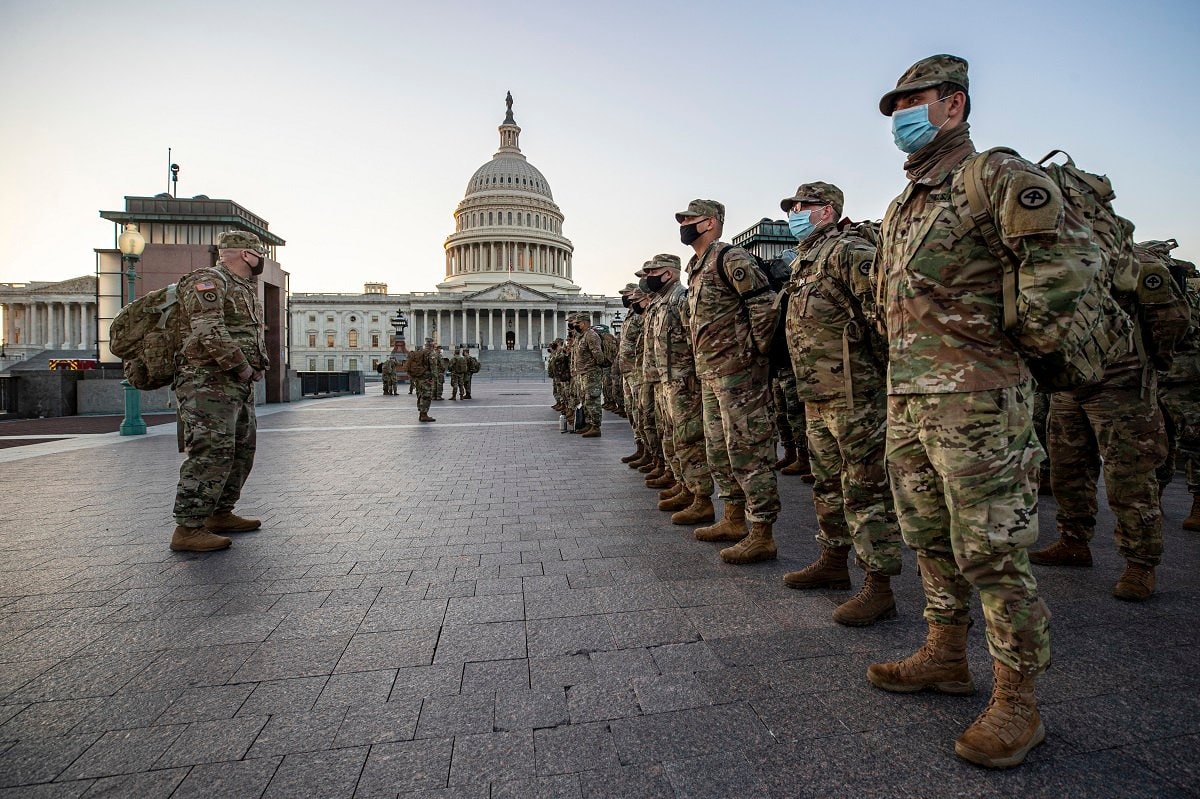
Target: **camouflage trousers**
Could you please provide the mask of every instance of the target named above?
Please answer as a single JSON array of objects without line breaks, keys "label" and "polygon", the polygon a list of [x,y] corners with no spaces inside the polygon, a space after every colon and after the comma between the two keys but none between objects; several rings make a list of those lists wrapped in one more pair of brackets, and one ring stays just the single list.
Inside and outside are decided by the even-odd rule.
[{"label": "camouflage trousers", "polygon": [[556,379],[552,379],[552,391],[554,400],[556,405],[566,406],[566,393],[564,383],[563,381]]},{"label": "camouflage trousers", "polygon": [[472,382],[473,374],[469,372],[462,376],[462,388],[466,395],[471,395]]},{"label": "camouflage trousers", "polygon": [[436,373],[432,375],[433,391],[433,397],[439,399],[443,398],[446,373],[442,372],[440,375]]},{"label": "camouflage trousers", "polygon": [[678,379],[658,384],[660,391],[657,407],[664,409],[660,426],[665,451],[670,443],[672,469],[677,480],[683,483],[693,495],[709,498],[713,492],[713,482],[707,459],[704,431],[701,393],[698,379],[694,376]]},{"label": "camouflage trousers", "polygon": [[1033,420],[1035,429],[1039,442],[1048,455],[1041,465],[1040,472],[1043,478],[1048,479],[1050,472],[1049,444],[1047,437],[1047,427],[1052,393],[1040,390],[1035,392],[1033,408]]},{"label": "camouflage trousers", "polygon": [[256,422],[253,384],[241,383],[222,371],[184,367],[177,374],[174,387],[179,407],[178,413],[184,428],[185,459],[180,468],[174,512],[177,523],[194,526],[214,513],[232,511],[240,497],[241,490],[252,468],[256,449]]},{"label": "camouflage trousers", "polygon": [[383,389],[383,393],[386,395],[394,394],[396,389],[397,382],[396,378],[385,376],[382,381]]},{"label": "camouflage trousers", "polygon": [[434,396],[434,385],[436,378],[432,374],[412,379],[417,398],[417,406],[420,413],[426,414],[430,408],[431,402]]},{"label": "camouflage trousers", "polygon": [[450,382],[452,390],[452,396],[456,396],[465,395],[465,390],[463,386],[463,378],[461,375],[451,374],[450,378]]},{"label": "camouflage trousers", "polygon": [[886,430],[886,397],[881,393],[873,397],[856,397],[853,409],[849,408],[844,398],[806,403],[808,451],[814,477],[813,496],[818,525],[817,541],[826,548],[853,546],[858,558],[868,570],[891,576],[901,574],[901,538],[884,460],[884,441]]},{"label": "camouflage trousers", "polygon": [[622,374],[622,387],[624,398],[624,407],[626,411],[628,420],[633,431],[634,439],[639,443],[643,442],[642,433],[640,429],[638,404],[635,400],[637,391],[631,374]]},{"label": "camouflage trousers", "polygon": [[597,429],[601,428],[602,414],[601,404],[603,375],[599,369],[593,369],[577,378],[577,391],[579,398],[583,405],[583,412],[585,425]]},{"label": "camouflage trousers", "polygon": [[1037,474],[1044,454],[1032,426],[1032,384],[985,391],[888,397],[887,460],[899,524],[905,542],[915,550],[926,599],[925,619],[936,624],[968,624],[971,587],[979,590],[989,651],[996,660],[1027,675],[1041,673],[1050,663],[1049,611],[1040,599],[1028,557],[1028,547],[1037,540]]},{"label": "camouflage trousers", "polygon": [[707,459],[720,498],[727,502],[745,502],[747,521],[774,524],[780,509],[780,500],[773,466],[775,459],[774,429],[771,416],[771,396],[765,362],[760,366],[730,375],[701,380],[703,419]]},{"label": "camouflage trousers", "polygon": [[789,369],[778,373],[772,380],[772,389],[775,426],[780,443],[786,448],[794,448],[803,453],[807,449],[806,420],[806,405],[798,398],[795,374]]},{"label": "camouflage trousers", "polygon": [[1185,471],[1188,491],[1194,495],[1200,495],[1200,384],[1161,384],[1159,388],[1158,400],[1166,423],[1168,442],[1167,456],[1157,472],[1158,484],[1164,487],[1172,481],[1181,461]]},{"label": "camouflage trousers", "polygon": [[1097,484],[1102,467],[1108,503],[1116,519],[1114,535],[1118,552],[1130,561],[1152,566],[1160,563],[1163,546],[1162,517],[1155,471],[1166,455],[1164,422],[1153,391],[1148,390],[1143,398],[1138,387],[1115,387],[1105,384],[1052,395],[1048,432],[1051,460],[1051,484],[1058,507],[1057,526],[1061,535],[1090,541],[1093,536],[1098,505]]},{"label": "camouflage trousers", "polygon": [[642,439],[646,448],[652,457],[665,459],[662,443],[658,426],[654,390],[655,383],[643,381],[637,385],[638,418],[641,427]]}]

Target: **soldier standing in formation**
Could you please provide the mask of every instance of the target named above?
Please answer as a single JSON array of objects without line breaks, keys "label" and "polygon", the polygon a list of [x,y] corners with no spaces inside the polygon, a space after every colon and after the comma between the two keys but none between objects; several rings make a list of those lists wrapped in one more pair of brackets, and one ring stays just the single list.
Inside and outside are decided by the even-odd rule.
[{"label": "soldier standing in formation", "polygon": [[647,316],[644,338],[646,347],[653,350],[659,377],[655,399],[655,408],[666,460],[671,466],[674,485],[665,486],[658,506],[660,510],[672,512],[672,522],[681,526],[713,522],[715,511],[711,498],[713,487],[705,446],[701,395],[692,348],[687,291],[679,282],[680,258],[670,254],[658,254],[644,268],[646,285],[658,298],[654,303],[655,311]]},{"label": "soldier standing in formation", "polygon": [[847,560],[852,545],[867,574],[861,591],[832,612],[835,622],[858,627],[897,616],[889,579],[901,572],[901,540],[884,462],[883,444],[886,427],[885,381],[886,345],[875,336],[870,319],[874,319],[872,273],[876,247],[840,223],[844,195],[838,187],[824,182],[802,184],[793,195],[780,201],[799,244],[787,305],[786,331],[798,395],[804,400],[808,445],[815,482],[813,494],[821,553],[815,564],[784,576],[785,585],[797,589],[850,588]]},{"label": "soldier standing in formation", "polygon": [[[1017,765],[1046,736],[1035,702],[1035,679],[1050,663],[1049,611],[1038,595],[1027,549],[1037,538],[1037,477],[1043,454],[1032,425],[1033,386],[1028,369],[1002,325],[1002,264],[991,252],[978,229],[962,220],[964,204],[953,196],[956,178],[977,153],[970,137],[967,62],[955,56],[938,55],[913,64],[878,104],[883,115],[892,117],[895,142],[909,156],[904,166],[910,182],[885,213],[878,256],[883,307],[889,340],[887,459],[903,539],[916,551],[926,598],[927,642],[908,659],[870,665],[867,678],[882,690],[908,692],[929,689],[965,695],[975,691],[966,656],[972,587],[979,591],[995,678],[991,703],[954,744],[959,756],[987,767]],[[1064,214],[1060,192],[1039,169],[1010,153],[989,156],[983,176],[987,196],[997,198],[995,224],[1006,246],[1022,255],[1021,271],[1058,259],[1098,258],[1098,250],[1062,235]],[[1031,188],[1038,190],[1038,203],[1022,203]]]},{"label": "soldier standing in formation", "polygon": [[434,348],[434,361],[433,359],[434,370],[432,374],[433,382],[433,400],[440,401],[444,401],[444,388],[449,364],[449,360],[441,354],[442,346],[438,346]]},{"label": "soldier standing in formation", "polygon": [[185,460],[181,466],[174,508],[176,525],[169,547],[175,551],[206,552],[230,547],[231,539],[221,533],[242,533],[260,529],[260,520],[240,517],[233,512],[253,464],[256,446],[255,384],[269,367],[265,336],[264,313],[255,276],[262,273],[267,249],[254,233],[230,230],[217,235],[217,261],[212,267],[192,272],[177,283],[178,306],[188,320],[188,332],[177,355],[174,390],[178,403],[178,414],[185,431]]},{"label": "soldier standing in formation", "polygon": [[593,329],[587,314],[577,314],[574,318],[574,327],[578,340],[571,361],[571,370],[576,382],[579,400],[583,404],[584,428],[580,431],[583,438],[601,437],[601,403],[604,355],[602,342],[598,333]]},{"label": "soldier standing in formation", "polygon": [[436,422],[435,418],[431,417],[428,412],[434,395],[435,381],[439,379],[438,374],[441,358],[432,338],[426,337],[424,348],[407,353],[406,369],[415,388],[420,422]]},{"label": "soldier standing in formation", "polygon": [[472,400],[472,395],[471,391],[473,379],[473,375],[479,372],[481,368],[480,360],[470,353],[470,349],[464,349],[464,356],[467,368],[463,377],[463,391],[465,392],[461,399]]},{"label": "soldier standing in formation", "polygon": [[632,394],[632,377],[636,356],[636,348],[641,346],[642,319],[639,307],[633,298],[640,295],[637,285],[629,282],[619,293],[627,313],[618,349],[618,356],[615,364],[620,376],[619,388],[623,396],[623,403],[633,434],[636,446],[635,452],[620,459],[624,463],[629,464],[642,458],[646,450],[638,425],[637,419],[639,410],[637,400]]},{"label": "soldier standing in formation", "polygon": [[465,377],[467,374],[468,365],[466,360],[462,355],[460,349],[456,348],[452,357],[449,362],[449,368],[452,393],[451,400],[465,399]]},{"label": "soldier standing in formation", "polygon": [[[1171,274],[1189,307],[1190,321],[1188,328],[1177,346],[1169,369],[1159,372],[1159,403],[1165,417],[1170,423],[1168,427],[1168,453],[1157,473],[1160,495],[1174,477],[1178,462],[1182,461],[1188,492],[1193,496],[1189,514],[1182,522],[1183,530],[1200,531],[1200,275],[1192,263],[1171,258]],[[1173,239],[1166,242],[1146,242],[1143,246],[1158,246],[1167,256],[1177,244]]]},{"label": "soldier standing in formation", "polygon": [[724,518],[713,526],[697,529],[695,536],[701,540],[738,542],[719,553],[727,563],[744,564],[777,558],[772,528],[781,508],[773,466],[775,460],[771,400],[766,354],[775,325],[774,294],[754,260],[744,250],[719,242],[726,210],[720,202],[697,199],[675,215],[682,242],[696,251],[688,266],[688,295],[692,342],[702,394],[703,419],[709,467],[724,504]]}]

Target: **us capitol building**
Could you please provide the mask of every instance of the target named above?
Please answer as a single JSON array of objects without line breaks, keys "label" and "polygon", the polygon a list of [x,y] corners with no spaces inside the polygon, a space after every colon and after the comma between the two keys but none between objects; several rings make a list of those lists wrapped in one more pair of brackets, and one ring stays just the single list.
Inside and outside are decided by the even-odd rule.
[{"label": "us capitol building", "polygon": [[519,146],[520,127],[514,121],[511,93],[506,99],[507,113],[500,127],[500,149],[469,178],[464,197],[454,212],[455,228],[445,241],[444,279],[433,292],[388,294],[386,283],[367,283],[362,294],[291,293],[289,306],[291,366],[298,371],[369,371],[392,350],[392,319],[402,310],[408,322],[406,341],[419,345],[426,336],[449,348],[462,345],[489,350],[542,349],[557,337],[566,337],[566,316],[580,312],[590,313],[594,324],[609,324],[621,307],[620,298],[585,294],[573,281],[573,244],[561,233],[564,217],[543,174],[526,159]]}]

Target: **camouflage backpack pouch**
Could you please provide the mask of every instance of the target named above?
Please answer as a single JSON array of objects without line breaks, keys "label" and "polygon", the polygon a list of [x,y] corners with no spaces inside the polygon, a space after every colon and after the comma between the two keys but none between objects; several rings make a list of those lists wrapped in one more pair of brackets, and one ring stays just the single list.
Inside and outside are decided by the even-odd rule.
[{"label": "camouflage backpack pouch", "polygon": [[114,355],[122,359],[124,375],[134,387],[143,390],[151,390],[172,384],[175,374],[175,358],[182,340],[182,315],[179,311],[175,283],[164,288],[153,291],[125,306],[114,319],[110,328],[110,349]]}]

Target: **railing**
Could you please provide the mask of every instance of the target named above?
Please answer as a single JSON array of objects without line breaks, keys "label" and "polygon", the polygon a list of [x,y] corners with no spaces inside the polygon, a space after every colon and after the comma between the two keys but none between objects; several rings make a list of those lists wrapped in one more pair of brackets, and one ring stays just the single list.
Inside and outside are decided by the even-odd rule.
[{"label": "railing", "polygon": [[0,374],[0,415],[5,415],[14,416],[19,412],[18,403],[18,384],[19,376],[11,374]]},{"label": "railing", "polygon": [[363,379],[362,372],[297,372],[301,382],[301,396],[315,396],[325,394],[362,393]]}]

